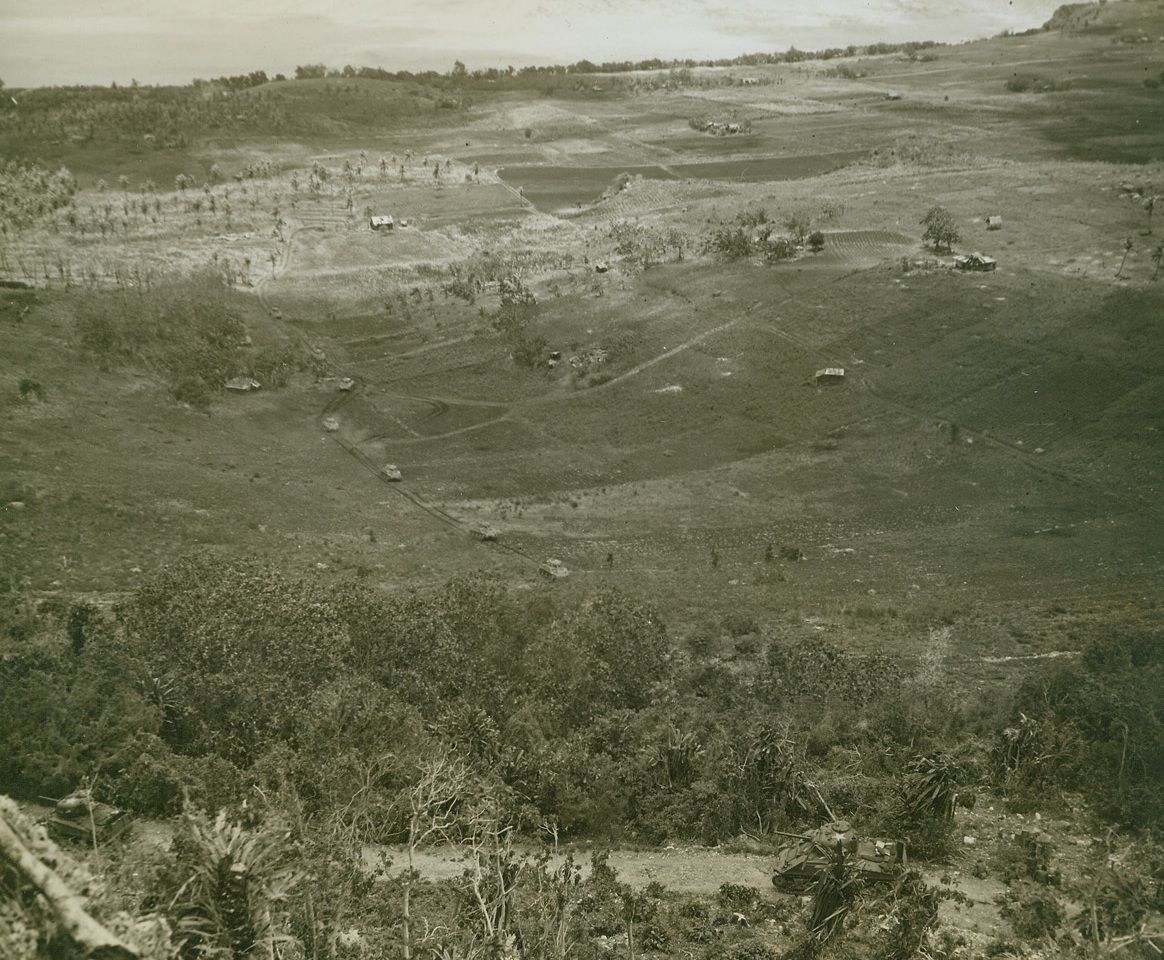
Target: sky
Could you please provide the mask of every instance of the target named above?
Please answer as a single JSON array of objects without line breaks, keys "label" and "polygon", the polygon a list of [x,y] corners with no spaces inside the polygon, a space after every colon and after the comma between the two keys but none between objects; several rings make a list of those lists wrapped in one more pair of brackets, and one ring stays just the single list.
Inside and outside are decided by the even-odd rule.
[{"label": "sky", "polygon": [[448,71],[458,58],[471,69],[604,60],[732,57],[740,54],[925,39],[954,42],[1040,26],[1062,0],[762,0],[341,0],[7,0],[0,0],[0,79],[9,87],[116,83],[171,84],[259,70],[290,75],[300,63]]}]

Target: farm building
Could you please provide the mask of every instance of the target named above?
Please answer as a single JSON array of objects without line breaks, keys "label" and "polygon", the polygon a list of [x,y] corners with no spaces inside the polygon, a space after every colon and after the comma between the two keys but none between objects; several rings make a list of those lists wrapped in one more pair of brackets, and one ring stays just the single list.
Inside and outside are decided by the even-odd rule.
[{"label": "farm building", "polygon": [[986,218],[986,225],[988,230],[998,230],[1002,229],[1002,217],[999,215],[991,215]]},{"label": "farm building", "polygon": [[243,377],[237,377],[227,381],[224,385],[227,390],[239,392],[248,392],[259,389],[261,385],[258,381],[251,378]]},{"label": "farm building", "polygon": [[824,368],[815,372],[814,379],[818,384],[827,383],[842,383],[845,378],[845,370],[842,368]]},{"label": "farm building", "polygon": [[390,215],[385,216],[370,216],[370,228],[375,231],[392,230],[394,226],[394,218]]},{"label": "farm building", "polygon": [[992,271],[996,269],[997,261],[992,258],[976,252],[968,255],[957,256],[954,258],[956,267],[961,270],[976,271]]}]

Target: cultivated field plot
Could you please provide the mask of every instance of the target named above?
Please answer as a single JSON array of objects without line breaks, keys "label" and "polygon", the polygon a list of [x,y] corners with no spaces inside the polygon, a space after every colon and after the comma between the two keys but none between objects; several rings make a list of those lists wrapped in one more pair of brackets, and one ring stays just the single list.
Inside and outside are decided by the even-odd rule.
[{"label": "cultivated field plot", "polygon": [[[432,120],[365,80],[325,130],[310,115],[339,94],[318,83],[288,84],[295,135],[282,150],[233,130],[200,144],[192,161],[208,182],[172,191],[135,183],[100,192],[97,152],[82,171],[79,226],[58,219],[7,241],[8,262],[43,284],[115,283],[137,264],[216,262],[236,271],[238,289],[257,293],[247,325],[256,345],[299,344],[313,359],[284,387],[221,400],[206,414],[179,413],[200,459],[172,496],[163,492],[180,466],[154,432],[120,435],[159,395],[148,379],[124,396],[111,379],[90,398],[75,384],[49,391],[50,403],[9,407],[22,465],[56,447],[37,431],[66,421],[102,440],[91,464],[44,482],[55,503],[75,495],[91,517],[138,516],[159,560],[193,543],[252,541],[289,562],[380,570],[385,586],[482,567],[530,573],[530,558],[560,556],[576,574],[568,583],[613,583],[665,601],[683,623],[737,606],[763,617],[838,609],[836,630],[850,630],[862,609],[879,636],[891,621],[960,605],[986,587],[1000,597],[1101,596],[1158,580],[1160,517],[1151,493],[1160,482],[1163,357],[1156,328],[1162,305],[1141,189],[1164,181],[1158,160],[1160,94],[1142,82],[1155,47],[1056,31],[938,49],[935,59],[875,56],[571,83],[568,95],[533,98],[500,89]],[[64,545],[68,522],[20,533],[17,566],[68,584],[101,578]],[[757,247],[735,260],[715,252],[716,231],[782,235],[796,218],[823,234],[823,250],[768,264]],[[501,276],[517,276],[535,298],[536,355],[524,366],[497,326]],[[999,260],[995,273],[962,274],[922,239],[921,218],[937,203],[948,207],[960,235],[951,252],[981,251]],[[63,382],[74,340],[63,327],[49,347],[11,347],[15,381]],[[476,541],[436,509],[493,523],[520,554]],[[1147,29],[1141,5],[1129,5],[1115,38]],[[136,505],[126,465],[138,459],[148,504]],[[13,499],[35,490],[39,467],[22,466]],[[765,563],[766,548],[803,550],[805,562]],[[391,130],[356,132],[376,110],[390,110]],[[845,368],[844,382],[818,386],[813,375],[825,366]],[[97,423],[103,390],[112,390],[111,423]],[[386,462],[402,468],[399,485],[373,475]],[[394,216],[392,232],[369,230],[371,214]],[[336,561],[330,530],[343,531],[345,561]],[[707,121],[739,127],[721,135],[694,128]]]},{"label": "cultivated field plot", "polygon": [[798,156],[763,156],[746,159],[691,161],[672,161],[664,165],[594,166],[582,167],[544,166],[505,167],[497,173],[506,183],[522,191],[522,195],[540,208],[550,211],[589,204],[599,200],[605,191],[615,192],[619,178],[625,176],[654,180],[717,180],[765,183],[807,178],[832,171],[864,156],[866,152],[849,150]]}]

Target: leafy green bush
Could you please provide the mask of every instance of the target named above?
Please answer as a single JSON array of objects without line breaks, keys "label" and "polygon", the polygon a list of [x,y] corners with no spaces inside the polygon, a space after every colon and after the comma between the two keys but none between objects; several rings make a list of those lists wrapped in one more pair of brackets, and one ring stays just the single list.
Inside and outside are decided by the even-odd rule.
[{"label": "leafy green bush", "polygon": [[1006,81],[1005,88],[1011,92],[1033,92],[1037,93],[1061,91],[1069,88],[1069,84],[1064,81],[1056,81],[1030,74],[1022,74],[1016,73]]},{"label": "leafy green bush", "polygon": [[1041,885],[1022,883],[1011,887],[1007,900],[1000,909],[1001,916],[1010,923],[1015,936],[1020,940],[1030,943],[1053,939],[1058,928],[1064,923],[1066,916],[1064,908],[1053,890]]},{"label": "leafy green bush", "polygon": [[350,637],[336,599],[315,586],[288,581],[271,568],[251,560],[226,561],[207,556],[181,560],[146,580],[120,610],[128,647],[149,677],[162,682],[169,699],[162,704],[167,720],[160,733],[173,750],[194,755],[211,753],[246,764],[272,739],[288,739],[293,733],[294,721],[314,690],[338,674],[351,649]]},{"label": "leafy green bush", "polygon": [[955,804],[960,784],[964,777],[959,765],[947,755],[937,754],[925,756],[917,756],[907,765],[902,786],[903,813],[909,823],[919,823],[928,820],[949,822],[953,819]]},{"label": "leafy green bush", "polygon": [[716,896],[716,901],[722,909],[740,913],[746,915],[752,910],[760,898],[759,891],[754,888],[726,882],[720,886]]},{"label": "leafy green bush", "polygon": [[670,648],[663,622],[657,613],[613,591],[596,596],[578,609],[555,623],[544,638],[530,647],[526,663],[527,675],[540,697],[555,705],[555,713],[571,724],[611,708],[641,708],[650,701],[654,685],[666,678]]},{"label": "leafy green bush", "polygon": [[751,235],[739,226],[735,227],[725,226],[715,230],[704,246],[712,253],[723,260],[737,260],[751,255],[754,251],[754,245]]},{"label": "leafy green bush", "polygon": [[793,639],[773,641],[767,648],[764,667],[758,680],[760,690],[773,704],[792,704],[798,702],[843,703],[853,708],[863,707],[875,701],[897,701],[904,674],[900,667],[885,657],[851,655],[818,636],[797,636]]},{"label": "leafy green bush", "polygon": [[13,651],[0,664],[0,741],[5,745],[0,754],[0,791],[19,798],[63,797],[85,781],[97,781],[98,794],[103,793],[110,779],[127,767],[161,726],[161,715],[143,696],[133,662],[115,648],[88,645],[80,656],[62,652],[31,649]]},{"label": "leafy green bush", "polygon": [[880,960],[908,960],[916,956],[925,956],[920,951],[926,941],[927,934],[936,926],[940,894],[927,885],[918,871],[910,870],[870,907],[878,915],[877,932],[872,955]]},{"label": "leafy green bush", "polygon": [[159,738],[149,738],[142,745],[141,753],[113,777],[110,788],[111,797],[119,804],[139,813],[165,817],[180,814],[187,800],[196,809],[211,813],[235,804],[246,794],[247,781],[240,770],[228,761],[217,756],[187,757],[174,754]]},{"label": "leafy green bush", "polygon": [[1003,776],[1033,784],[1046,777],[1068,789],[1080,790],[1104,818],[1133,827],[1159,823],[1164,816],[1164,681],[1164,632],[1157,630],[1132,630],[1097,639],[1088,646],[1078,664],[1056,665],[1029,678],[1016,694],[1013,707],[1016,720],[1004,730],[996,761]]},{"label": "leafy green bush", "polygon": [[243,366],[242,374],[255,379],[266,388],[278,388],[286,386],[295,374],[310,371],[318,374],[323,372],[320,362],[298,344],[282,343],[277,345],[256,349]]}]

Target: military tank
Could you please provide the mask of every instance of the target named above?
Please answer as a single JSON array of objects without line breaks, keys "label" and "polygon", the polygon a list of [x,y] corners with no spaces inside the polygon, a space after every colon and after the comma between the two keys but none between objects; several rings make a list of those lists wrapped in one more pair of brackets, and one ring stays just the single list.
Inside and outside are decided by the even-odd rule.
[{"label": "military tank", "polygon": [[868,881],[889,881],[903,873],[907,866],[905,845],[902,841],[882,839],[860,840],[849,822],[841,820],[828,823],[809,834],[779,833],[788,840],[781,846],[773,870],[772,882],[778,889],[793,892],[801,891],[810,885],[825,868],[833,864],[838,852],[846,858],[856,876]]},{"label": "military tank", "polygon": [[55,802],[53,812],[45,821],[45,827],[54,839],[106,842],[123,834],[130,827],[131,819],[128,813],[118,808],[94,800],[89,790],[79,790]]}]

